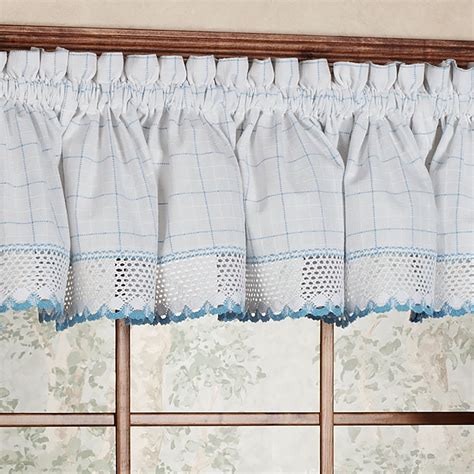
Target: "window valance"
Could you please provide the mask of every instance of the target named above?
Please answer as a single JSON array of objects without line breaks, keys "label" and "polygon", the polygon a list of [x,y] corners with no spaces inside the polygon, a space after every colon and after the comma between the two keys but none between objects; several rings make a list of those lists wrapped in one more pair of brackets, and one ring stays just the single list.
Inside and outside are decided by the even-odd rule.
[{"label": "window valance", "polygon": [[0,54],[0,311],[37,308],[41,321],[55,321],[57,329],[102,317],[126,319],[127,323],[170,323],[211,313],[222,320],[261,321],[306,317],[344,325],[371,312],[409,311],[414,322],[430,316],[462,315],[473,311],[474,271],[473,143],[474,69],[460,69],[452,59],[439,65],[394,63],[385,64],[337,62],[330,68],[326,60],[215,58],[211,56],[173,56],[101,54],[31,49]]}]

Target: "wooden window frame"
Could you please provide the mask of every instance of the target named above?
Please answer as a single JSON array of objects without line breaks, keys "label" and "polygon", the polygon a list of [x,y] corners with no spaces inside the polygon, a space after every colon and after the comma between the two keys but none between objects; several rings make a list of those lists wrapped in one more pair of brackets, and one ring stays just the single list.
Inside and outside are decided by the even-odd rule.
[{"label": "wooden window frame", "polygon": [[[464,67],[474,59],[474,41],[327,36],[156,30],[140,29],[85,28],[46,26],[0,25],[0,50],[35,48],[54,49],[58,46],[77,51],[92,51],[98,53],[109,51],[120,51],[126,54],[132,53],[179,54],[185,56],[192,54],[213,54],[216,58],[242,56],[250,58],[281,57],[296,57],[300,59],[325,58],[331,63],[338,61],[360,61],[387,62],[392,61],[436,63],[448,58],[456,59],[458,65]],[[334,326],[326,323],[320,323],[320,412],[254,412],[176,413],[172,412],[138,413],[131,412],[130,327],[120,320],[115,323],[115,370],[116,374],[115,401],[115,413],[0,413],[0,427],[79,427],[102,426],[115,428],[116,450],[116,473],[127,474],[131,470],[130,427],[139,426],[320,426],[320,473],[328,474],[334,473],[334,426],[369,425],[474,425],[474,412],[334,412]]]}]

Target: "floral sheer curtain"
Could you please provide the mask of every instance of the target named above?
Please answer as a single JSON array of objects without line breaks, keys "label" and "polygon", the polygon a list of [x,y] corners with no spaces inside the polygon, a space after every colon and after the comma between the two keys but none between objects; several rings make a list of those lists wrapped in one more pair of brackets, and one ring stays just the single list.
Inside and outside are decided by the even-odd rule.
[{"label": "floral sheer curtain", "polygon": [[410,311],[413,322],[431,316],[462,315],[473,311],[474,274],[473,269],[474,237],[472,121],[474,69],[461,69],[450,59],[440,65],[391,63],[385,64],[338,62],[330,69],[326,60],[215,58],[211,56],[171,56],[77,53],[61,49],[51,52],[35,49],[2,53],[0,63],[0,310],[37,308],[42,321],[55,321],[57,330],[100,317],[121,318],[132,324],[160,324],[213,314],[220,320],[263,321],[308,317],[344,325],[371,312]]}]

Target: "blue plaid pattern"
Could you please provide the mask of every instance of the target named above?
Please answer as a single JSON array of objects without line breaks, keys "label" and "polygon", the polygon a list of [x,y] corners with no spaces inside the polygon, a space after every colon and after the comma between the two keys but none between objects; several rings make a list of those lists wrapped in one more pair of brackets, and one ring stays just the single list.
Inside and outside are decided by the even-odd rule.
[{"label": "blue plaid pattern", "polygon": [[370,248],[398,247],[423,249],[436,251],[436,210],[432,186],[428,171],[407,125],[402,122],[399,117],[377,118],[361,115],[355,120],[348,153],[344,183],[345,189],[346,221],[346,249],[348,253]]},{"label": "blue plaid pattern", "polygon": [[261,115],[256,121],[249,120],[237,147],[242,177],[246,219],[247,253],[249,258],[265,256],[269,254],[307,252],[324,249],[337,254],[343,251],[344,241],[343,198],[342,189],[343,164],[340,155],[331,148],[323,132],[309,120],[290,113],[273,113]]},{"label": "blue plaid pattern", "polygon": [[443,135],[431,163],[430,169],[434,191],[434,195],[439,213],[437,238],[438,242],[439,256],[443,257],[451,255],[463,255],[472,253],[472,237],[474,230],[474,168],[472,130],[472,123],[462,118],[459,124],[457,120],[451,120],[445,124]]},{"label": "blue plaid pattern", "polygon": [[27,105],[20,103],[8,103],[0,109],[0,121],[2,125],[2,135],[0,139],[0,187],[2,199],[1,206],[0,237],[2,246],[21,244],[39,245],[44,244],[58,245],[68,250],[69,246],[68,220],[63,197],[62,185],[58,165],[60,157],[60,131],[55,114],[48,110],[31,110]]},{"label": "blue plaid pattern", "polygon": [[[50,281],[38,272],[30,286],[35,302],[50,287],[52,304],[43,307],[62,308],[65,290],[56,281],[77,278],[87,280],[86,262],[107,261],[103,285],[114,298],[131,279],[135,286],[127,297],[127,306],[114,308],[127,319],[141,297],[147,302],[141,313],[151,318],[163,305],[167,320],[180,320],[187,314],[243,312],[239,319],[277,319],[291,314],[329,317],[342,324],[378,308],[406,308],[421,316],[470,307],[473,296],[464,290],[446,292],[444,287],[454,287],[456,265],[472,269],[473,244],[472,159],[473,70],[462,70],[449,60],[438,66],[338,62],[331,73],[326,60],[299,61],[293,58],[256,60],[194,56],[185,61],[179,56],[138,55],[75,53],[61,49],[51,52],[34,49],[0,54],[0,263],[8,261],[8,272],[0,277],[0,305],[12,307],[11,282],[18,280],[10,254],[20,252],[34,269],[38,252],[70,255],[69,277],[63,270]],[[197,283],[196,293],[215,287],[216,303],[205,297],[198,309],[182,300],[183,314],[176,314],[159,299],[186,293]],[[176,276],[187,261],[196,266],[215,257],[208,277]],[[60,323],[104,316],[113,304],[77,310],[79,314],[66,315]],[[138,290],[140,279],[153,274],[153,264],[164,280],[144,283],[146,298]],[[120,266],[123,259],[137,262],[125,279]],[[341,272],[334,262],[345,257],[345,270]],[[362,283],[361,272],[375,267]],[[147,270],[140,275],[140,261]]]}]

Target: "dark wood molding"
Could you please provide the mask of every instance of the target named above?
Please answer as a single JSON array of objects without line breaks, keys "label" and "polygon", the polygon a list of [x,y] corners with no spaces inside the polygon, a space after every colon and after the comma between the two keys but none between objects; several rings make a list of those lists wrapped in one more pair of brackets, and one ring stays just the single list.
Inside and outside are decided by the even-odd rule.
[{"label": "dark wood molding", "polygon": [[159,55],[176,54],[185,56],[192,55],[213,54],[217,57],[246,56],[250,58],[281,57],[296,57],[300,59],[325,58],[331,63],[338,61],[372,61],[378,63],[384,63],[396,60],[408,63],[420,62],[439,63],[442,59],[453,58],[463,67],[469,62],[474,61],[474,41],[338,36],[296,35],[288,34],[246,33],[131,29],[18,25],[0,25],[0,50],[22,49],[34,46],[46,49],[53,49],[59,46],[76,51],[92,51],[98,53],[109,51],[120,51],[126,54],[135,53],[154,53]]}]

